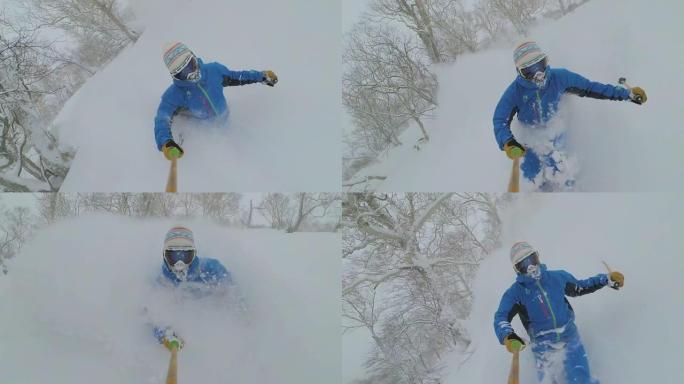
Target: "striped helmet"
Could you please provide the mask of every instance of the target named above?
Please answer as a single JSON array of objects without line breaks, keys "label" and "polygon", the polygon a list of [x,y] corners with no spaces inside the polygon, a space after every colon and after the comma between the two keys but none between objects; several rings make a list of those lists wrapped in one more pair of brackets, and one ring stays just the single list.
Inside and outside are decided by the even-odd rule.
[{"label": "striped helmet", "polygon": [[171,249],[195,249],[194,238],[193,234],[191,230],[185,227],[179,226],[175,226],[168,231],[165,237],[164,246],[164,251]]},{"label": "striped helmet", "polygon": [[180,42],[173,42],[166,45],[163,52],[163,60],[171,75],[174,76],[180,72],[193,58],[196,58],[193,52],[184,44]]},{"label": "striped helmet", "polygon": [[534,248],[526,242],[516,242],[511,248],[510,253],[510,257],[511,263],[515,266],[519,262],[528,256],[536,252]]},{"label": "striped helmet", "polygon": [[513,56],[514,61],[517,69],[520,70],[528,67],[535,64],[540,61],[548,57],[541,49],[536,42],[532,41],[524,41],[517,46],[514,51]]}]

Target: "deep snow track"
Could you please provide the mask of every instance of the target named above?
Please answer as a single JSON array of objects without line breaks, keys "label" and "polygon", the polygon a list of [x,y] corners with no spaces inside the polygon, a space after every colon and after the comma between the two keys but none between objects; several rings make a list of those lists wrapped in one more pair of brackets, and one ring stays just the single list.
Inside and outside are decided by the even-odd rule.
[{"label": "deep snow track", "polygon": [[52,383],[57,384],[90,383],[163,383],[170,355],[153,337],[148,322],[172,325],[187,343],[179,355],[179,383],[224,383],[237,384],[262,383],[316,384],[340,378],[339,281],[340,240],[338,234],[322,233],[287,234],[270,230],[244,230],[228,229],[200,221],[184,223],[194,230],[200,256],[217,258],[230,269],[251,310],[250,325],[235,321],[228,310],[216,299],[186,300],[154,285],[153,281],[160,271],[163,236],[168,228],[180,222],[165,220],[138,220],[109,216],[94,216],[69,220],[42,231],[9,264],[9,275],[0,275],[0,383]]}]

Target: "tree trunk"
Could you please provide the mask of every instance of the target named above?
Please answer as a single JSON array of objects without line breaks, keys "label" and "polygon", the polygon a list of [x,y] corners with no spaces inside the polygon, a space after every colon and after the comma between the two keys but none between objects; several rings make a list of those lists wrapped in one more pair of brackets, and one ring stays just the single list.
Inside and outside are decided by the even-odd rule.
[{"label": "tree trunk", "polygon": [[131,42],[136,42],[138,38],[137,34],[129,30],[113,11],[111,8],[108,8],[97,0],[91,0],[91,2],[107,16],[127,37]]},{"label": "tree trunk", "polygon": [[298,213],[296,221],[287,231],[289,233],[297,232],[305,216],[304,212],[304,203],[306,199],[306,193],[301,193],[299,202]]},{"label": "tree trunk", "polygon": [[247,223],[247,227],[251,227],[252,223],[253,211],[253,200],[250,199],[250,203],[249,212]]},{"label": "tree trunk", "polygon": [[418,11],[418,34],[426,47],[433,63],[439,63],[443,61],[437,45],[432,26],[432,22],[427,8],[423,0],[415,0],[415,4]]}]

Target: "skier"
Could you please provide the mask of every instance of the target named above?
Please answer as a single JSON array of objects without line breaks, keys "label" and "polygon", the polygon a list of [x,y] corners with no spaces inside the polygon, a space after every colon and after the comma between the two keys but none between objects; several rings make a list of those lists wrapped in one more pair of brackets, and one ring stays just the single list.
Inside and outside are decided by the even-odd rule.
[{"label": "skier", "polygon": [[497,143],[511,160],[525,156],[521,167],[524,177],[538,186],[540,191],[550,191],[556,189],[564,189],[571,190],[574,186],[574,175],[562,175],[568,164],[564,164],[567,157],[564,152],[566,139],[564,133],[552,138],[548,148],[543,148],[540,154],[516,141],[509,127],[515,113],[522,124],[543,129],[556,112],[562,94],[569,93],[584,97],[615,100],[629,100],[637,104],[645,103],[647,98],[643,89],[638,87],[628,88],[593,82],[566,69],[549,67],[547,56],[534,41],[525,41],[514,50],[513,56],[518,75],[511,85],[505,90],[496,107],[493,118],[494,132]]},{"label": "skier", "polygon": [[178,114],[184,114],[197,119],[223,122],[227,121],[229,111],[222,87],[261,83],[272,87],[279,81],[276,75],[272,70],[260,71],[253,70],[239,71],[233,71],[218,62],[204,64],[184,43],[176,42],[168,45],[163,51],[163,59],[173,79],[173,84],[164,92],[156,115],[154,131],[157,147],[168,160],[177,159],[183,156],[184,152],[180,145],[174,141],[171,131],[171,125],[174,117]]},{"label": "skier", "polygon": [[586,353],[580,339],[574,320],[575,316],[573,309],[565,296],[573,297],[591,293],[607,285],[616,290],[624,286],[624,277],[620,272],[614,271],[607,274],[600,274],[584,280],[578,280],[565,270],[547,270],[546,264],[540,264],[538,252],[525,242],[518,242],[511,247],[510,258],[517,276],[515,283],[505,292],[494,316],[494,329],[499,342],[505,345],[508,352],[521,351],[525,346],[525,341],[515,333],[511,323],[514,316],[518,315],[531,341],[540,383],[549,374],[546,382],[576,384],[598,384],[591,376]]},{"label": "skier", "polygon": [[[166,234],[163,249],[163,260],[161,273],[158,282],[165,286],[176,287],[188,290],[193,297],[200,297],[219,292],[224,292],[229,289],[233,288],[233,284],[231,274],[218,260],[209,258],[198,258],[192,231],[185,227],[177,226],[170,229]],[[170,326],[161,326],[153,325],[154,335],[160,344],[171,350],[172,348],[181,349],[185,343]]]}]

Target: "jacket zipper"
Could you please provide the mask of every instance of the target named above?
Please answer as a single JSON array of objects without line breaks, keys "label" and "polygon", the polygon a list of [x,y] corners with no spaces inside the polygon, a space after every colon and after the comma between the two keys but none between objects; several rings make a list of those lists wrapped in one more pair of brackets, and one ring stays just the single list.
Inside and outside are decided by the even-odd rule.
[{"label": "jacket zipper", "polygon": [[202,86],[198,83],[198,86],[200,90],[201,90],[208,102],[213,111],[215,116],[218,116],[218,113],[215,106],[214,105],[207,93]]},{"label": "jacket zipper", "polygon": [[551,313],[552,320],[554,329],[557,335],[557,341],[560,341],[560,332],[558,332],[557,322],[556,319],[555,314],[550,304],[550,301],[546,292],[542,287],[539,281],[537,279],[536,283],[539,288],[544,296],[546,300],[546,303]]},{"label": "jacket zipper", "polygon": [[543,122],[542,115],[543,117],[542,105],[541,101],[540,92],[541,91],[537,90],[536,93],[537,102],[539,114],[539,124],[542,124]]}]

